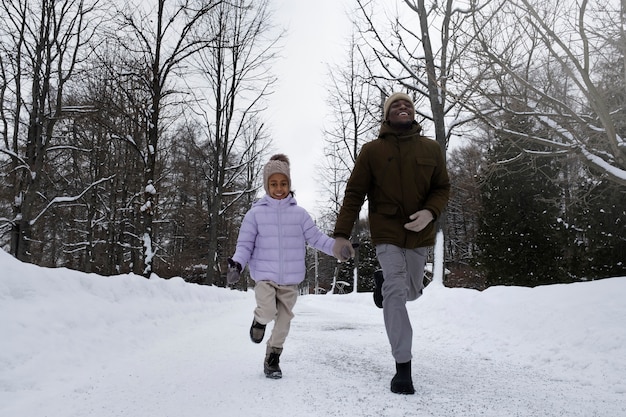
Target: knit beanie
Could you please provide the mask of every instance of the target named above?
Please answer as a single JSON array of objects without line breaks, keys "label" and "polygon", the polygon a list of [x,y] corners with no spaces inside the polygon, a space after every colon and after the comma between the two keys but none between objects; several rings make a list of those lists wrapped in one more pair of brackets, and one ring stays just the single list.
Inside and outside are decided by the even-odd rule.
[{"label": "knit beanie", "polygon": [[392,103],[400,99],[408,101],[414,109],[415,109],[413,101],[410,96],[404,93],[398,92],[391,94],[387,99],[384,104],[384,120],[388,120],[388,115],[389,107],[390,109]]},{"label": "knit beanie", "polygon": [[286,176],[289,184],[289,188],[291,191],[290,165],[289,160],[287,156],[283,154],[274,154],[270,159],[265,166],[263,170],[263,180],[264,188],[267,194],[269,194],[269,179],[271,175],[278,173],[282,174]]}]

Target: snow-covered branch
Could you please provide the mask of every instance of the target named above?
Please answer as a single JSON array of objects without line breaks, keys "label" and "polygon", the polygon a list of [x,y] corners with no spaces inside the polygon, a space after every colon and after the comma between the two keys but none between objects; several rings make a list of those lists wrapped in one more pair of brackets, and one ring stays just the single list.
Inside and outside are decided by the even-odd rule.
[{"label": "snow-covered branch", "polygon": [[104,182],[109,181],[116,176],[114,175],[99,180],[91,184],[86,188],[79,194],[75,196],[56,197],[52,199],[44,209],[35,217],[30,221],[30,225],[34,225],[39,218],[44,215],[47,210],[55,204],[64,203],[74,202],[80,199],[92,188]]}]

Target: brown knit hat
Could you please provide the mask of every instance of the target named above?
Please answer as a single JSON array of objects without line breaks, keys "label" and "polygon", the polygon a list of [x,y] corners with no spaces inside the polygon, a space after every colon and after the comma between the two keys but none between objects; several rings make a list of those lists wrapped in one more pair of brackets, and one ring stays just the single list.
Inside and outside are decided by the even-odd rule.
[{"label": "brown knit hat", "polygon": [[400,99],[408,101],[415,110],[415,108],[414,103],[410,96],[404,93],[398,92],[391,94],[387,99],[384,104],[384,120],[388,120],[388,115],[389,107],[390,109],[392,103]]},{"label": "brown knit hat", "polygon": [[270,159],[263,169],[263,180],[264,188],[267,194],[269,194],[269,177],[274,174],[279,173],[284,175],[288,178],[289,188],[291,191],[290,165],[289,160],[287,156],[283,154],[274,154]]}]

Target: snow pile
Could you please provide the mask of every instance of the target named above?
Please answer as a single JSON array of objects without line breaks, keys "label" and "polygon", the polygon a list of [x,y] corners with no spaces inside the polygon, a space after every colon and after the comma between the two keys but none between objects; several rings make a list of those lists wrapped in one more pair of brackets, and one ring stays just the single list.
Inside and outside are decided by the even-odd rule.
[{"label": "snow pile", "polygon": [[445,416],[626,416],[626,281],[623,277],[584,283],[529,288],[493,287],[483,292],[430,285],[419,300],[408,305],[414,327],[413,377],[417,393],[413,396],[397,396],[388,390],[394,367],[382,322],[382,312],[373,305],[371,294],[321,295],[301,296],[295,308],[295,316],[281,361],[284,379],[276,381],[263,378],[262,365],[265,346],[251,343],[247,337],[254,306],[253,293],[189,284],[178,278],[167,280],[126,275],[102,277],[64,269],[47,269],[21,263],[0,250],[0,416],[100,417],[109,416],[149,417],[164,416]]}]

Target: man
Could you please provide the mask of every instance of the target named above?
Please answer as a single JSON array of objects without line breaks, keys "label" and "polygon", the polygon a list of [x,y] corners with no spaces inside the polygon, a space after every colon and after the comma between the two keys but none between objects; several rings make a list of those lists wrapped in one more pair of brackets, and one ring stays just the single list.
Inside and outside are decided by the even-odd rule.
[{"label": "man", "polygon": [[361,149],[346,187],[344,198],[334,230],[335,243],[333,251],[337,259],[344,259],[346,252],[352,249],[349,239],[352,228],[366,197],[368,198],[368,213],[371,236],[382,271],[383,279],[376,279],[375,301],[383,308],[384,322],[392,353],[396,363],[396,373],[391,381],[391,391],[400,394],[414,394],[411,370],[412,329],[405,302],[417,299],[422,293],[424,270],[428,249],[435,241],[435,227],[434,222],[444,209],[449,197],[450,185],[443,153],[437,142],[421,135],[421,127],[415,120],[415,109],[412,99],[405,93],[394,93],[385,101],[383,121],[377,139],[367,143]]}]

